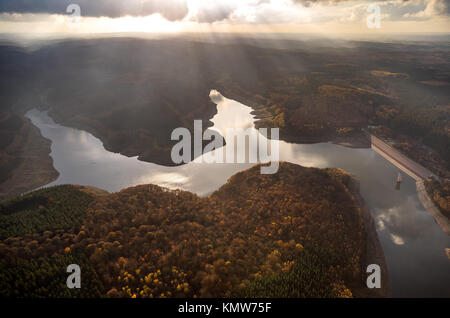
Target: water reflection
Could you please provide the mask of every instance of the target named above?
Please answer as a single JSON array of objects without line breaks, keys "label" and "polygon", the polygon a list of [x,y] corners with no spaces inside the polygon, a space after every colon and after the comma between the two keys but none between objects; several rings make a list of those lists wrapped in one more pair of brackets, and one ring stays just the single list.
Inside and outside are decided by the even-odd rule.
[{"label": "water reflection", "polygon": [[401,186],[401,183],[403,178],[401,174],[402,173],[398,173],[397,180],[395,188],[396,190],[400,190]]},{"label": "water reflection", "polygon": [[[446,257],[444,249],[450,246],[450,238],[442,232],[433,219],[423,208],[418,199],[414,180],[408,177],[404,178],[399,189],[395,190],[393,184],[400,170],[385,160],[371,149],[354,149],[328,143],[305,145],[279,142],[280,160],[287,161],[311,167],[339,167],[355,175],[360,180],[361,192],[375,219],[379,236],[385,253],[389,269],[393,296],[423,296],[450,297],[450,263]],[[249,168],[254,164],[222,164],[218,163],[206,164],[201,156],[191,163],[176,167],[167,167],[141,161],[106,151],[101,141],[89,133],[55,124],[47,114],[34,109],[26,114],[41,131],[44,137],[52,140],[52,156],[55,168],[60,172],[60,177],[49,185],[69,183],[75,184],[92,185],[111,191],[118,191],[122,188],[140,184],[152,183],[171,188],[178,188],[191,191],[201,195],[207,195],[222,186],[230,176],[238,172]],[[254,128],[254,119],[251,114],[252,108],[225,98],[216,91],[211,91],[211,98],[217,105],[218,112],[211,120],[215,125],[211,128],[222,132],[231,127],[242,128]]]}]

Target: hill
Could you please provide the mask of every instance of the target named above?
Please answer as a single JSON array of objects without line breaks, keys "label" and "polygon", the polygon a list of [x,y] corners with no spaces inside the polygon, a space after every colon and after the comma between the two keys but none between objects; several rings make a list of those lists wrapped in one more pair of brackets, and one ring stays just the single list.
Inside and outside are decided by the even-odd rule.
[{"label": "hill", "polygon": [[[77,200],[66,206],[66,211],[79,211],[75,221],[67,221],[67,213],[61,214],[61,218],[48,219],[25,235],[20,228],[7,232],[9,222],[0,223],[1,229],[12,235],[0,242],[1,265],[0,294],[4,296],[59,297],[63,296],[154,297],[266,297],[361,297],[386,296],[389,291],[384,257],[371,219],[359,196],[357,182],[342,170],[306,168],[288,163],[281,163],[279,173],[272,175],[261,175],[259,165],[235,175],[222,187],[208,197],[202,198],[185,191],[173,191],[153,185],[145,185],[129,188],[110,195],[100,194],[71,186],[50,188],[41,193],[31,194],[30,198],[47,198],[45,202],[36,203],[28,197],[2,203],[6,207],[15,207],[2,210],[4,217],[21,219],[26,212],[32,220],[42,220],[34,215],[41,213],[39,204],[52,211],[59,206],[61,194],[73,198],[81,195],[89,205],[76,205]],[[48,286],[44,286],[40,293],[27,284],[22,275],[27,269],[32,271],[36,282],[47,282],[57,263],[65,273],[64,264],[75,259],[86,266],[93,285],[91,291],[79,294],[68,294],[64,288],[65,280],[61,275],[58,285],[60,292],[48,293]],[[383,289],[378,291],[366,289],[366,266],[373,263],[380,264],[383,269]],[[43,264],[49,264],[49,270],[40,270],[36,258]]]},{"label": "hill", "polygon": [[[212,124],[208,121],[216,114],[216,105],[209,100],[210,89],[217,89],[225,96],[251,106],[258,120],[257,127],[279,127],[281,140],[303,143],[331,141],[345,145],[368,147],[368,142],[359,131],[369,125],[382,125],[397,141],[406,135],[408,141],[400,147],[412,158],[416,157],[435,173],[443,177],[448,174],[450,158],[449,115],[449,48],[447,43],[407,43],[335,42],[323,43],[295,41],[283,43],[268,39],[260,42],[247,38],[232,40],[220,37],[209,42],[187,37],[154,40],[122,38],[73,39],[53,42],[31,51],[6,45],[0,46],[0,92],[2,99],[0,106],[0,189],[4,196],[17,194],[44,184],[58,176],[52,168],[48,143],[38,133],[28,144],[23,136],[29,131],[22,116],[25,110],[36,107],[46,108],[57,123],[85,130],[100,138],[108,150],[130,156],[139,156],[139,160],[173,166],[170,154],[172,147],[171,132],[178,127],[185,127],[193,131],[193,119],[203,119],[203,130]],[[37,158],[31,156],[30,144],[41,144],[42,154]]]}]

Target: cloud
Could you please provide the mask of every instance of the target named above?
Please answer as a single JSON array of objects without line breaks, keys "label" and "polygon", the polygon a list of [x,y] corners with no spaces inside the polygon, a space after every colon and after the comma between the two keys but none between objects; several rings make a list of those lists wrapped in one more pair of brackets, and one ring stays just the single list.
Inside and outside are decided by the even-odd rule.
[{"label": "cloud", "polygon": [[370,4],[376,4],[380,6],[381,10],[381,15],[382,21],[418,21],[431,20],[435,18],[446,17],[450,14],[450,0],[368,0],[355,2],[348,0],[293,0],[294,3],[303,5],[308,10],[316,9],[322,11],[326,8],[332,6],[339,6],[339,10],[335,7],[335,11],[339,13],[338,21],[343,22],[365,21],[368,14],[366,10]]},{"label": "cloud", "polygon": [[300,6],[295,5],[291,0],[212,0],[212,2],[222,3],[227,2],[228,6],[224,7],[229,10],[222,10],[222,12],[226,13],[226,22],[240,24],[267,24],[294,23],[305,22],[310,17],[305,15],[304,9]]},{"label": "cloud", "polygon": [[216,3],[213,1],[205,1],[198,9],[196,16],[196,20],[201,23],[210,23],[227,19],[232,13],[236,10],[237,6],[235,3],[230,3],[220,2]]},{"label": "cloud", "polygon": [[405,240],[399,236],[395,235],[391,233],[390,236],[393,243],[397,245],[403,245],[405,244]]},{"label": "cloud", "polygon": [[334,5],[342,2],[349,1],[351,0],[292,0],[293,3],[295,3],[303,5],[305,7],[309,7],[314,4]]},{"label": "cloud", "polygon": [[[403,14],[405,17],[424,16],[429,17],[439,15],[450,15],[450,7],[449,0],[366,0],[359,3],[364,3],[367,5],[371,3],[376,3],[381,6],[393,8],[394,10],[399,9],[404,9],[410,11]],[[305,7],[310,7],[316,5],[320,5],[324,6],[329,5],[337,5],[346,2],[351,2],[351,0],[291,0],[295,4],[300,4]]]},{"label": "cloud", "polygon": [[425,7],[423,10],[416,12],[408,12],[403,15],[403,18],[415,20],[413,19],[422,20],[432,18],[433,16],[448,15],[450,14],[450,6],[447,0],[428,0],[424,2]]},{"label": "cloud", "polygon": [[23,14],[34,19],[33,14],[66,14],[66,8],[72,3],[80,5],[82,17],[99,17],[103,16],[113,18],[127,16],[142,17],[157,13],[170,21],[181,20],[200,23],[207,23],[222,22],[219,24],[258,24],[262,25],[281,24],[335,23],[346,24],[359,24],[364,25],[368,14],[366,10],[369,5],[374,3],[381,6],[382,21],[418,21],[440,19],[449,15],[450,0],[0,0],[0,21],[22,20],[28,18],[17,16]]},{"label": "cloud", "polygon": [[182,19],[187,15],[188,11],[186,0],[0,0],[0,13],[21,13],[66,14],[67,7],[71,4],[76,4],[80,6],[82,16],[91,17],[106,17],[115,18],[128,15],[133,16],[147,16],[155,13],[159,13],[168,20],[173,21]]}]

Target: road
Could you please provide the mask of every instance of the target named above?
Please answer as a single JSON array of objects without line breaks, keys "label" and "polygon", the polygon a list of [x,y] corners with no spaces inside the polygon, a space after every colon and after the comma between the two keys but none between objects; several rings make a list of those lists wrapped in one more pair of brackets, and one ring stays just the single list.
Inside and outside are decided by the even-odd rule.
[{"label": "road", "polygon": [[428,170],[417,163],[408,158],[392,147],[380,139],[370,134],[372,149],[382,156],[397,167],[417,181],[422,181],[428,178],[432,173]]},{"label": "road", "polygon": [[364,131],[371,139],[371,145],[372,149],[394,165],[414,179],[415,179],[418,196],[419,200],[430,215],[434,218],[436,222],[447,235],[450,235],[450,219],[444,216],[435,205],[429,196],[425,188],[424,182],[432,173],[427,169],[423,167],[419,164],[413,161],[380,139]]}]

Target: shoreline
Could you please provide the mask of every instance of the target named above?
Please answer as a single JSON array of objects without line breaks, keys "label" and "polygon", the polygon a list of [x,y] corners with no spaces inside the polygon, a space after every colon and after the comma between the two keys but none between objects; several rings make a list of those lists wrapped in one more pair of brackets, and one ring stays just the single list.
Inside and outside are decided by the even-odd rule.
[{"label": "shoreline", "polygon": [[[416,190],[418,198],[425,210],[431,215],[442,231],[448,235],[450,235],[450,219],[441,212],[436,206],[434,202],[427,192],[425,185],[427,178],[421,174],[411,170],[408,166],[406,166],[392,155],[381,149],[373,143],[371,148],[386,160],[407,174],[416,181]],[[373,140],[373,138],[384,144],[391,149],[393,154],[398,154],[413,165],[414,165],[431,173],[428,169],[423,167],[408,156],[400,151],[390,146],[382,139],[374,135],[369,133],[370,139]]]},{"label": "shoreline", "polygon": [[367,237],[366,244],[366,255],[362,256],[361,264],[379,264],[381,271],[381,288],[375,292],[378,297],[388,298],[391,297],[391,291],[388,267],[387,264],[383,248],[379,239],[374,219],[365,201],[360,192],[360,184],[356,176],[349,174],[352,180],[348,186],[357,204],[361,209],[363,223]]},{"label": "shoreline", "polygon": [[[280,141],[284,141],[288,143],[306,144],[325,143],[331,143],[350,148],[370,148],[370,143],[364,135],[358,128],[349,133],[344,135],[340,135],[335,132],[325,132],[316,136],[298,136],[291,134],[287,128],[280,127]],[[264,107],[241,94],[237,93],[232,89],[219,86],[221,87],[217,89],[224,97],[233,100],[251,108],[252,109],[251,113],[254,117],[255,123],[255,128],[260,128],[258,124],[265,120],[272,120],[273,118],[272,114],[265,110]]]},{"label": "shoreline", "polygon": [[418,196],[421,203],[425,209],[433,218],[442,230],[445,233],[450,236],[450,219],[443,214],[436,206],[433,200],[429,196],[424,184],[425,180],[415,182]]},{"label": "shoreline", "polygon": [[51,141],[42,136],[40,129],[33,124],[29,119],[23,116],[24,124],[20,134],[15,137],[18,141],[20,147],[16,151],[16,159],[20,162],[12,171],[8,179],[0,184],[0,200],[7,199],[33,190],[52,182],[58,178],[59,172],[55,169],[51,155]]},{"label": "shoreline", "polygon": [[[22,161],[13,171],[10,177],[0,185],[0,200],[30,191],[50,183],[58,178],[59,172],[53,167],[53,160],[51,156],[51,141],[42,136],[39,129],[25,115],[25,111],[31,108],[26,106],[21,112],[21,116],[31,132],[27,138],[31,138],[26,145],[22,145],[21,153],[18,157],[24,157],[29,161]],[[87,131],[100,140],[101,140],[105,149],[111,152],[118,153],[128,157],[138,156],[138,160],[149,163],[154,163],[170,167],[181,165],[175,164],[164,154],[162,155],[153,153],[153,159],[148,158],[143,152],[136,149],[133,152],[128,149],[117,151],[113,145],[93,128],[88,125],[80,123],[65,123],[62,121],[55,121],[56,123],[76,129]],[[369,148],[371,144],[365,141],[364,135],[356,131],[344,136],[295,137],[288,134],[283,134],[281,140],[286,142],[302,144],[331,143],[350,148]],[[270,114],[263,110],[250,100],[242,96],[234,94],[231,89],[224,88],[220,88],[220,92],[224,91],[229,98],[241,103],[241,99],[245,105],[253,109],[251,113],[255,116],[255,127],[260,120],[267,118]],[[51,116],[54,121],[55,116]]]}]

